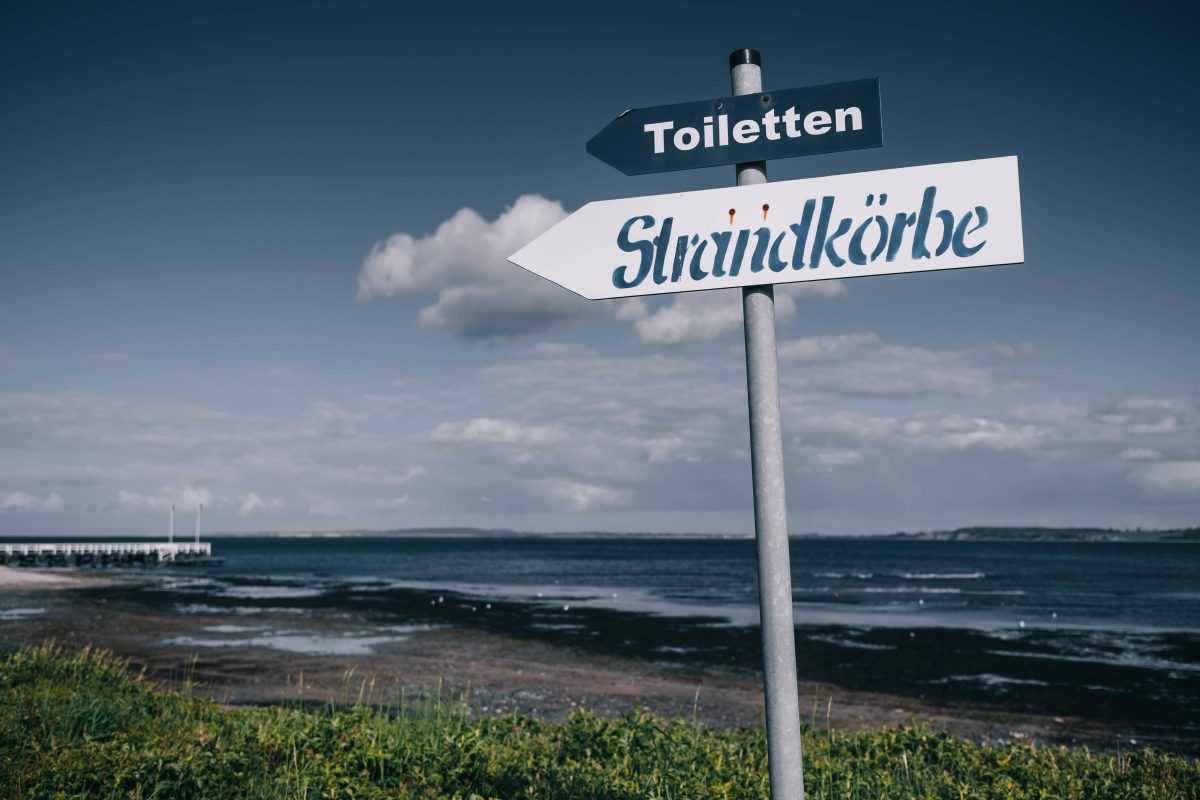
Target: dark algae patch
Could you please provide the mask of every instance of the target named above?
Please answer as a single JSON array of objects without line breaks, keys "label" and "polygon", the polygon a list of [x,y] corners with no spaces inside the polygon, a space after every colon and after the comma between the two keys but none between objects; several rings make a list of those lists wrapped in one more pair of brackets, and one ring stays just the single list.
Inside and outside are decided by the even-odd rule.
[{"label": "dark algae patch", "polygon": [[[244,707],[230,710],[181,690],[160,690],[129,671],[126,662],[89,650],[70,653],[44,646],[0,652],[0,798],[333,798],[767,798],[765,743],[761,730],[715,731],[681,719],[669,721],[636,712],[611,722],[581,710],[559,725],[524,717],[478,718],[454,699],[400,700],[383,709],[354,705]],[[1020,743],[992,746],[967,743],[925,728],[911,727],[856,734],[805,728],[806,783],[811,798],[1200,798],[1200,766],[1194,760],[1145,749],[1109,754]]]}]

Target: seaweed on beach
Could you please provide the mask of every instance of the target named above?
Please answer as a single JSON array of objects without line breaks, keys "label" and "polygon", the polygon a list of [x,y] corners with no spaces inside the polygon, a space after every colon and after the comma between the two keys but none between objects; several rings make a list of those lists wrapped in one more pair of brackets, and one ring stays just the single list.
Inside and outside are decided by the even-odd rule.
[{"label": "seaweed on beach", "polygon": [[[523,717],[477,718],[460,698],[432,695],[373,708],[347,676],[347,703],[318,706],[226,708],[192,695],[187,684],[169,690],[154,686],[111,655],[86,649],[72,653],[47,645],[0,653],[0,796],[7,798],[217,798],[357,797],[362,798],[725,798],[768,797],[765,741],[759,728],[723,733],[680,719],[669,721],[635,712],[612,722],[582,710],[560,725]],[[811,798],[1200,798],[1200,763],[1148,750],[1099,755],[1084,749],[1050,748],[1019,741],[993,746],[968,743],[920,726],[858,734],[805,727],[805,775]]]}]

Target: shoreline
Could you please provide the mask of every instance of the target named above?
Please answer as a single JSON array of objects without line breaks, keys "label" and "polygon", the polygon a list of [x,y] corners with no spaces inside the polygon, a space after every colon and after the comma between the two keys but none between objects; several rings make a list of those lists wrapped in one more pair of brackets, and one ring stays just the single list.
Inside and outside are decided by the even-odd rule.
[{"label": "shoreline", "polygon": [[112,577],[96,575],[84,575],[79,567],[40,567],[36,568],[24,567],[16,568],[0,565],[0,592],[36,591],[54,589],[87,588],[112,584],[116,582]]},{"label": "shoreline", "polygon": [[[570,711],[583,706],[610,720],[641,707],[668,718],[683,717],[720,730],[762,726],[763,710],[761,675],[751,670],[663,663],[512,634],[451,627],[416,628],[363,652],[338,655],[288,651],[304,642],[199,644],[196,638],[218,631],[242,635],[238,619],[222,614],[180,615],[101,596],[85,603],[76,593],[41,596],[54,599],[36,614],[0,617],[0,639],[31,646],[50,641],[72,650],[92,645],[126,659],[162,687],[189,684],[196,693],[228,706],[273,704],[353,702],[362,694],[383,707],[403,696],[412,697],[439,690],[463,696],[477,715],[499,716],[515,711],[548,721],[562,721]],[[961,704],[947,704],[880,692],[847,689],[828,682],[801,681],[802,721],[819,730],[864,731],[918,722],[970,741],[994,743],[1017,740],[1111,751],[1148,744],[1163,751],[1200,755],[1200,741],[1160,730],[1149,734],[1128,724]],[[332,613],[304,617],[305,627],[330,640],[362,633],[362,626]],[[88,575],[61,576],[27,586],[54,588],[95,586]],[[254,621],[283,631],[297,624],[296,614],[265,614]],[[0,593],[13,590],[0,583]]]}]

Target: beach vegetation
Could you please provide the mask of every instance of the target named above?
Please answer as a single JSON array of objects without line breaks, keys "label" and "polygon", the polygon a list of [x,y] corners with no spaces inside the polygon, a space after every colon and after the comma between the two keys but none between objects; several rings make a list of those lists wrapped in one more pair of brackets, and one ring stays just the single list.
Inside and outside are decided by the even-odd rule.
[{"label": "beach vegetation", "polygon": [[[766,750],[762,729],[719,731],[685,720],[665,720],[641,711],[608,721],[584,709],[558,724],[518,715],[491,717],[475,715],[462,699],[438,694],[373,707],[350,691],[346,704],[227,707],[193,694],[188,686],[164,690],[109,654],[88,649],[72,652],[44,645],[0,651],[0,798],[421,798],[637,798],[768,798]],[[1115,754],[1013,741],[1002,745],[970,743],[923,726],[888,728],[863,734],[805,728],[804,749],[807,795],[815,800],[913,798],[1032,800],[1036,798],[1200,799],[1200,765],[1188,758],[1145,749]]]}]

